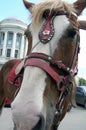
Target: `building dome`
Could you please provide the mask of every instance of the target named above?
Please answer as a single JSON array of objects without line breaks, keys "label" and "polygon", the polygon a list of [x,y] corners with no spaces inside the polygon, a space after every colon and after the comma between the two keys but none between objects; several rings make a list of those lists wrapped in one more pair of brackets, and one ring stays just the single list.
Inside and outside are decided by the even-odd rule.
[{"label": "building dome", "polygon": [[19,30],[24,31],[26,29],[27,25],[28,24],[26,24],[22,21],[18,19],[14,18],[9,18],[2,20],[0,23],[0,30],[3,29],[4,30],[8,29],[8,31],[11,27],[12,30],[16,30],[17,32],[17,30],[21,31]]},{"label": "building dome", "polygon": [[1,21],[2,25],[3,24],[5,23],[10,24],[17,24],[26,26],[28,24],[26,24],[21,20],[14,18],[8,18]]},{"label": "building dome", "polygon": [[9,18],[5,19],[1,21],[0,22],[0,62],[1,66],[3,64],[10,59],[17,58],[22,58],[26,55],[28,44],[28,42],[26,36],[24,34],[26,27],[27,29],[27,24],[20,20],[15,18]]}]

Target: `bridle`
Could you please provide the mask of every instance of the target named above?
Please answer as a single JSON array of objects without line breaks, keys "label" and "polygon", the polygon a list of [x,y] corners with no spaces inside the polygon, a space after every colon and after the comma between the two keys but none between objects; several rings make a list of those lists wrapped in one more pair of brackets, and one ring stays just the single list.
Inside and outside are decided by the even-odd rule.
[{"label": "bridle", "polygon": [[[65,65],[61,62],[56,60],[52,57],[48,55],[41,53],[33,53],[29,54],[25,61],[25,63],[24,67],[29,66],[37,67],[42,69],[43,70],[54,80],[57,85],[57,88],[60,93],[59,98],[56,103],[56,110],[52,126],[52,130],[57,130],[57,128],[59,125],[61,117],[63,110],[63,109],[67,95],[71,92],[72,86],[71,88],[72,84],[72,77],[76,74],[78,69],[77,68],[77,62],[76,64],[78,57],[79,49],[79,45],[80,44],[76,43],[76,47],[74,52],[73,61],[72,59],[71,67],[70,68]],[[51,40],[54,34],[53,19],[58,15],[67,15],[65,16],[69,17],[69,14],[67,12],[63,11],[59,11],[57,12],[51,14],[53,15],[49,15],[46,19],[46,21],[43,26],[39,33],[39,38],[42,43],[45,44]],[[62,78],[54,69],[54,67],[63,73],[63,74]],[[77,42],[79,42],[79,36],[77,33]]]},{"label": "bridle", "polygon": [[[72,78],[77,72],[77,66],[75,66],[75,68],[70,69],[70,68],[66,66],[62,63],[58,61],[57,61],[50,56],[46,55],[42,53],[31,53],[28,57],[25,63],[25,66],[23,67],[30,66],[37,67],[42,69],[43,70],[56,82],[58,91],[60,92],[59,98],[56,103],[56,108],[57,110],[55,114],[53,124],[53,129],[51,130],[57,130],[58,125],[59,127],[60,120],[63,110],[63,109],[67,95],[70,93],[71,93],[73,85],[72,82]],[[65,75],[61,77],[53,68],[54,67],[56,68],[64,74]],[[78,50],[76,49],[77,52],[75,53],[76,55],[74,56],[74,60],[76,59],[78,52]],[[72,63],[72,67],[74,67],[73,65]]]}]

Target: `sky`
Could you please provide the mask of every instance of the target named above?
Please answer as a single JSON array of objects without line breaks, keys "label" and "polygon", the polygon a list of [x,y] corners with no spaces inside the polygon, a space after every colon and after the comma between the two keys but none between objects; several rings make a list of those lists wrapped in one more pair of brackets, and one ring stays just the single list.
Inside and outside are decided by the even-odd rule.
[{"label": "sky", "polygon": [[[23,4],[23,0],[0,0],[0,21],[1,21],[7,18],[14,18],[12,17],[19,19],[23,21],[27,24],[31,23],[30,22],[29,15],[30,15],[28,11],[26,9]],[[78,71],[79,69],[78,73],[78,76],[86,79],[86,52],[85,54],[86,50],[86,31],[80,30],[80,38],[81,36],[80,41],[80,49],[81,47],[79,56]],[[80,19],[82,19],[86,20],[86,9],[85,9],[80,17]],[[40,0],[26,0],[30,2],[36,3],[40,2]],[[64,0],[67,1],[70,3],[74,2],[75,1],[77,0]]]}]

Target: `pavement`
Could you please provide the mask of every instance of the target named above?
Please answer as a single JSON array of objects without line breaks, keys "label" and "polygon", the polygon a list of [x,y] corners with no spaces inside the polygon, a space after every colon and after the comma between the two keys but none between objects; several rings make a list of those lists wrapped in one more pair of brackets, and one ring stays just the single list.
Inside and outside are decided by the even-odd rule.
[{"label": "pavement", "polygon": [[[65,117],[61,123],[59,127],[59,130],[86,130],[86,110],[82,107],[75,107],[77,108],[72,108],[72,109],[69,113],[68,111]],[[13,124],[11,110],[10,108],[4,108],[0,117],[0,130],[13,130],[13,126],[15,126]]]},{"label": "pavement", "polygon": [[4,108],[0,117],[0,130],[13,130],[13,123],[12,118],[11,109],[9,108]]}]

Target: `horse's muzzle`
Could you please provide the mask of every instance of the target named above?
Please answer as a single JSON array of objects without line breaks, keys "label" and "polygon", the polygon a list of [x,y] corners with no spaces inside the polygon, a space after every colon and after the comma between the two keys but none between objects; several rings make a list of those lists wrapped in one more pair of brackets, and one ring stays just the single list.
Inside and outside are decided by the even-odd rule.
[{"label": "horse's muzzle", "polygon": [[40,115],[39,117],[39,121],[38,122],[34,128],[31,130],[45,130],[45,120],[43,115]]}]

